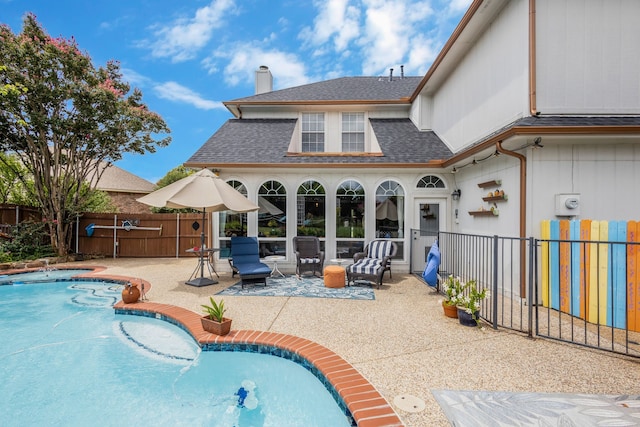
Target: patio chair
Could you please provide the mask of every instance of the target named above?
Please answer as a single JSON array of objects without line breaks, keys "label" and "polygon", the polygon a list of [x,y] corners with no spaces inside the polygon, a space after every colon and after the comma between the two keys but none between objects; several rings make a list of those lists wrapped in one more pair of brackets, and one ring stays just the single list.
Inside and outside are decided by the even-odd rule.
[{"label": "patio chair", "polygon": [[260,261],[258,241],[256,237],[246,237],[239,236],[231,238],[231,261],[232,269],[240,276],[242,288],[247,284],[252,284],[263,283],[266,287],[266,278],[270,276],[271,272],[271,268],[266,264]]},{"label": "patio chair", "polygon": [[346,268],[348,286],[357,280],[366,280],[377,283],[379,289],[382,283],[384,272],[389,270],[389,276],[391,279],[391,258],[397,253],[397,247],[396,243],[391,241],[382,239],[383,240],[373,240],[365,247],[364,252],[359,252],[354,255],[354,263],[350,265]]},{"label": "patio chair", "polygon": [[318,238],[314,236],[297,236],[293,238],[293,247],[296,257],[296,274],[299,278],[304,272],[312,272],[314,276],[318,273],[319,277],[323,275],[324,253],[320,247],[320,242]]}]

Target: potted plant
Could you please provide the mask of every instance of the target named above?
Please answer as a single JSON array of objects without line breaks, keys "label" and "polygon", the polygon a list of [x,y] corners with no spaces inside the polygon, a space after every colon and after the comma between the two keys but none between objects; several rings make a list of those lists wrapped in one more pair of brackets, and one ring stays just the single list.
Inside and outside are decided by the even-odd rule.
[{"label": "potted plant", "polygon": [[482,288],[480,291],[474,279],[467,282],[462,296],[458,298],[456,304],[457,306],[459,322],[466,326],[479,326],[479,312],[481,307],[481,303],[489,294],[488,288]]},{"label": "potted plant", "polygon": [[443,282],[441,288],[445,298],[442,302],[442,304],[445,316],[453,318],[458,318],[457,307],[458,299],[463,296],[463,291],[466,285],[462,282],[461,278],[450,275],[445,282]]},{"label": "potted plant", "polygon": [[223,299],[218,303],[210,296],[210,301],[211,305],[202,305],[205,313],[207,313],[205,316],[201,317],[201,322],[204,330],[219,335],[227,335],[230,331],[232,320],[223,316],[226,311]]}]

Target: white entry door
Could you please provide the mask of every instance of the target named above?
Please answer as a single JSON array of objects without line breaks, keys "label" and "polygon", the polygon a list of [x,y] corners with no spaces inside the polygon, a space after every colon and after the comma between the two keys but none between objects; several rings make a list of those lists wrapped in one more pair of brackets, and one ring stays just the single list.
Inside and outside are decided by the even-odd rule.
[{"label": "white entry door", "polygon": [[414,202],[414,223],[412,229],[411,254],[411,267],[412,273],[420,273],[425,269],[427,255],[430,249],[437,237],[438,232],[445,229],[446,225],[446,199],[416,199]]}]

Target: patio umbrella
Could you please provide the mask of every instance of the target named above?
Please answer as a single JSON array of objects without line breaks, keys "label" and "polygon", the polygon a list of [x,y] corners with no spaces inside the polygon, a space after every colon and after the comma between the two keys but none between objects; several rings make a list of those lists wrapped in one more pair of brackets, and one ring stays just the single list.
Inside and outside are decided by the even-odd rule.
[{"label": "patio umbrella", "polygon": [[[206,212],[216,212],[227,211],[244,212],[255,211],[260,208],[208,169],[203,169],[156,191],[137,199],[141,203],[156,207],[183,208],[191,208],[203,212],[203,225],[206,217]],[[204,252],[203,248],[205,239],[203,226],[201,236],[200,264],[201,270],[201,277],[185,283],[195,286],[204,286],[218,283],[204,277]]]}]

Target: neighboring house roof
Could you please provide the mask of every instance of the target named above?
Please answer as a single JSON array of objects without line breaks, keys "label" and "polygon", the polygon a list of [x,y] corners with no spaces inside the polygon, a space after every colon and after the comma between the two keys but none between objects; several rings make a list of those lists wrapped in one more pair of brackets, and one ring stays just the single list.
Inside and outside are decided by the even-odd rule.
[{"label": "neighboring house roof", "polygon": [[453,154],[432,131],[419,131],[409,119],[369,119],[382,151],[382,155],[350,155],[349,153],[328,155],[320,153],[286,153],[295,128],[296,119],[230,119],[185,163],[194,166],[253,166],[302,165],[307,166],[311,163],[315,166],[334,164],[341,164],[375,166],[396,166],[400,164],[410,164],[421,165],[449,158]]},{"label": "neighboring house roof", "polygon": [[388,102],[392,101],[409,103],[409,99],[421,81],[422,77],[381,77],[344,77],[270,92],[224,102],[225,105],[232,105],[244,103],[296,103],[314,101],[329,101]]},{"label": "neighboring house roof", "polygon": [[96,186],[96,188],[103,191],[125,193],[149,193],[155,190],[155,184],[114,165],[110,165],[105,170]]}]

